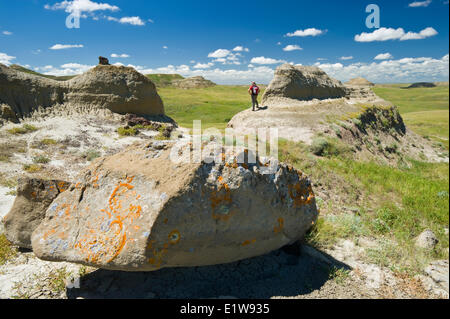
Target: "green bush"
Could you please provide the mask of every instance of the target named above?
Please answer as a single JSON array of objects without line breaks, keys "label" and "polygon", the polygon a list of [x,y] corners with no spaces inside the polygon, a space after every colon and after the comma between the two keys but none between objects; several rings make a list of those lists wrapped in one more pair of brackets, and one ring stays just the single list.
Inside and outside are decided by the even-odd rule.
[{"label": "green bush", "polygon": [[138,134],[138,130],[136,128],[132,127],[126,127],[128,128],[123,127],[119,127],[117,130],[119,136],[134,136]]},{"label": "green bush", "polygon": [[38,164],[46,164],[50,162],[50,159],[44,156],[40,155],[41,156],[37,156],[33,157],[33,163]]},{"label": "green bush", "polygon": [[340,154],[343,150],[334,139],[329,139],[321,137],[319,137],[314,139],[311,146],[310,147],[310,151],[314,154],[318,156],[326,157],[331,156],[336,156]]},{"label": "green bush", "polygon": [[101,156],[101,153],[99,151],[90,149],[92,150],[90,150],[86,151],[83,155],[84,159],[85,157],[88,162],[92,161],[97,158]]},{"label": "green bush", "polygon": [[21,126],[23,127],[16,127],[8,130],[8,133],[15,135],[25,134],[39,130],[38,129],[38,128],[32,125],[28,124],[25,124]]}]

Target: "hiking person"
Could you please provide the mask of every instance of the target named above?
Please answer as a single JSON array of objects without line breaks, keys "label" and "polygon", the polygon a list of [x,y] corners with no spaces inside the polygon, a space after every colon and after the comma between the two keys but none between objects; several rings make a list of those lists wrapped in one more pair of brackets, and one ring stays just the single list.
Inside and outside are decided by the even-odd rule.
[{"label": "hiking person", "polygon": [[251,96],[252,100],[252,111],[255,111],[255,104],[258,109],[259,109],[259,104],[257,99],[258,97],[259,92],[259,88],[254,81],[252,84],[249,89],[248,91]]}]

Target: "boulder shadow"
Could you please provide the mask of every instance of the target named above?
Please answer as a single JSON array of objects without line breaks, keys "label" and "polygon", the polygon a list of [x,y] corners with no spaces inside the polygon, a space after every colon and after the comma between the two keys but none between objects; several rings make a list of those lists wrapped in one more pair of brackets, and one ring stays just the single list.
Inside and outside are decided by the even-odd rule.
[{"label": "boulder shadow", "polygon": [[65,290],[69,299],[82,297],[88,299],[196,299],[217,298],[225,296],[242,299],[267,299],[273,296],[282,296],[289,297],[307,294],[319,289],[330,279],[330,273],[337,268],[351,269],[350,267],[324,253],[307,246],[298,247],[289,246],[265,255],[227,264],[199,267],[168,268],[150,272],[133,272],[111,271],[100,269],[86,275],[80,279],[80,288],[74,288]]}]

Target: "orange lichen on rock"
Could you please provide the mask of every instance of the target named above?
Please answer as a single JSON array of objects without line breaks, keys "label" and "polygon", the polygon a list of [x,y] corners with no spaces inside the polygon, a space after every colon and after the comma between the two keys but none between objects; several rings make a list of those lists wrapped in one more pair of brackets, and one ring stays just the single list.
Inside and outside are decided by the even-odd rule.
[{"label": "orange lichen on rock", "polygon": [[[232,203],[231,193],[230,189],[227,183],[225,183],[222,176],[217,179],[220,184],[217,190],[213,190],[210,197],[211,203],[212,212],[212,216],[214,219],[218,219],[226,221],[233,215],[237,212],[234,210],[229,210],[227,207]],[[226,214],[222,214],[217,212],[218,208],[224,208],[227,212]]]},{"label": "orange lichen on rock", "polygon": [[300,207],[303,205],[311,203],[312,199],[314,199],[315,196],[311,186],[306,187],[302,187],[300,183],[301,182],[299,182],[294,185],[288,185],[289,195],[291,199],[292,199],[294,203],[294,207]]},{"label": "orange lichen on rock", "polygon": [[256,239],[251,239],[253,240],[247,240],[242,243],[241,246],[246,246],[252,244],[256,242]]},{"label": "orange lichen on rock", "polygon": [[284,219],[280,217],[279,219],[278,217],[278,225],[274,227],[274,233],[278,233],[282,231],[284,227]]},{"label": "orange lichen on rock", "polygon": [[[129,229],[134,232],[137,228],[133,224],[134,220],[140,217],[142,213],[142,206],[131,203],[124,207],[123,201],[128,198],[128,192],[133,191],[133,199],[138,196],[131,183],[135,177],[128,177],[125,182],[119,182],[112,192],[108,199],[107,207],[99,210],[107,215],[103,219],[107,228],[101,231],[96,228],[92,229],[79,239],[75,247],[81,250],[87,261],[94,262],[98,262],[103,256],[106,263],[112,262],[121,252],[125,246],[129,237],[127,233]],[[98,175],[93,180],[98,181]]]},{"label": "orange lichen on rock", "polygon": [[151,252],[152,256],[148,259],[148,263],[152,265],[157,268],[160,268],[163,262],[163,257],[167,254],[170,245],[174,245],[178,244],[181,239],[181,235],[179,231],[178,230],[174,230],[169,233],[168,237],[168,241],[162,244],[162,248],[156,248],[152,245],[156,242],[153,240],[150,241],[147,247]]}]

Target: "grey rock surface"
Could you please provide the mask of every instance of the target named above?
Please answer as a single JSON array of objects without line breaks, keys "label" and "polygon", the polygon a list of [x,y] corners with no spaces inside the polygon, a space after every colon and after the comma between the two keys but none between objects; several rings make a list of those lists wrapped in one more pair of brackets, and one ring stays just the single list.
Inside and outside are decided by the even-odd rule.
[{"label": "grey rock surface", "polygon": [[425,249],[433,249],[437,244],[439,242],[435,234],[430,230],[426,230],[420,234],[417,238],[415,243],[417,247]]},{"label": "grey rock surface", "polygon": [[56,180],[47,180],[27,178],[20,178],[18,181],[17,196],[9,213],[3,219],[5,234],[8,240],[15,245],[24,248],[31,248],[31,234],[37,227],[44,218],[48,207],[56,197],[70,186],[68,182]]},{"label": "grey rock surface", "polygon": [[45,219],[32,235],[33,250],[39,258],[50,261],[68,261],[106,269],[130,271],[152,271],[167,267],[184,267],[213,265],[232,262],[265,254],[301,239],[316,220],[318,213],[310,180],[300,172],[287,165],[273,163],[276,173],[265,175],[259,173],[265,166],[259,162],[255,164],[236,164],[236,154],[228,154],[225,162],[199,163],[173,163],[169,158],[173,148],[171,143],[157,145],[135,145],[120,153],[99,160],[91,166],[71,188],[56,199],[47,211]]}]

